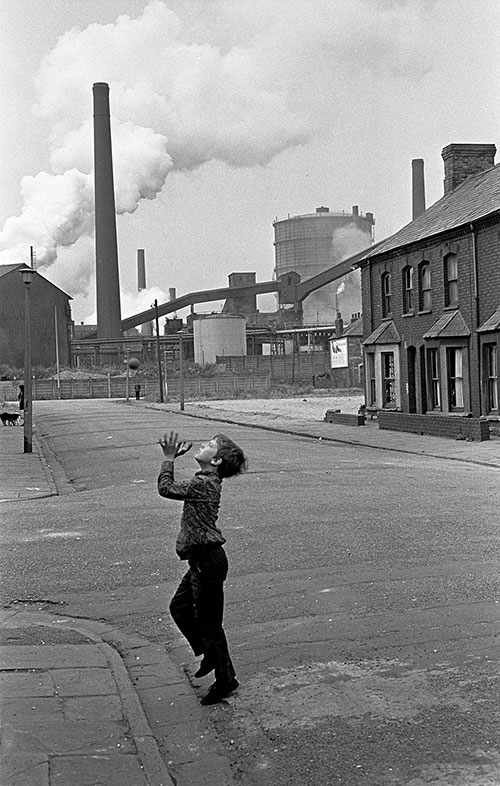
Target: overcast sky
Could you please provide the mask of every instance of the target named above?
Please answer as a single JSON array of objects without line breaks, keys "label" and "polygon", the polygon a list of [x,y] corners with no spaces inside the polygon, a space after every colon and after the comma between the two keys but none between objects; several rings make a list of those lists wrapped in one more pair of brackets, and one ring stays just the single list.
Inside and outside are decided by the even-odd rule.
[{"label": "overcast sky", "polygon": [[[87,322],[95,309],[92,196],[92,83],[102,81],[110,84],[110,92],[123,316],[144,309],[174,286],[179,295],[198,289],[225,286],[231,271],[256,271],[258,280],[270,280],[274,268],[273,219],[314,211],[320,205],[349,212],[353,205],[374,213],[376,240],[390,235],[411,219],[411,159],[425,159],[427,205],[442,197],[442,148],[449,143],[500,143],[500,2],[494,0],[164,0],[0,0],[1,136],[0,262],[28,261],[30,244],[36,248],[40,272],[74,297],[74,319]],[[137,298],[136,249],[145,248],[148,291]],[[268,295],[257,303],[262,310],[271,307]]]}]

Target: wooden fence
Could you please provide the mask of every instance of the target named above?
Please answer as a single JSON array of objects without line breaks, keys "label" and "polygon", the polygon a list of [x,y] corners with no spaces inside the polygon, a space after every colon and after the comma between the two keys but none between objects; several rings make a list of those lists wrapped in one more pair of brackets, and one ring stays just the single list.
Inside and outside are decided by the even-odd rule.
[{"label": "wooden fence", "polygon": [[330,375],[330,354],[325,351],[316,351],[311,353],[299,352],[286,355],[258,355],[236,356],[222,356],[217,358],[217,363],[222,364],[235,373],[243,373],[247,372],[268,374],[272,382],[277,381],[289,384],[296,382],[311,382],[316,377],[323,375]]},{"label": "wooden fence", "polygon": [[[72,379],[61,380],[59,389],[55,379],[33,379],[33,400],[107,398],[126,398],[126,377],[110,377],[104,378]],[[242,393],[250,392],[257,397],[268,392],[270,388],[270,379],[268,374],[234,374],[230,372],[210,377],[196,377],[186,376],[184,380],[184,394],[186,398],[197,398],[206,396],[226,398]],[[135,384],[141,384],[141,397],[159,398],[159,381],[154,379],[143,379],[132,375],[129,379],[129,398],[135,398]],[[18,386],[23,380],[14,382],[0,382],[0,397],[8,401],[17,401]],[[167,378],[166,395],[176,397],[180,395],[180,382],[178,377]]]}]

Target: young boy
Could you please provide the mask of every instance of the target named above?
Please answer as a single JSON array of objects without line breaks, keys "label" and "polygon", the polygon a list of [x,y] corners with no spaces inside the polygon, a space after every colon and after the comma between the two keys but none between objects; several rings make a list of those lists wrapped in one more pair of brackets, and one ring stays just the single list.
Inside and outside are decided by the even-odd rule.
[{"label": "young boy", "polygon": [[200,678],[214,671],[216,680],[200,703],[206,706],[220,702],[239,686],[229,653],[223,626],[223,586],[228,570],[228,562],[223,546],[225,539],[216,525],[220,501],[222,479],[237,475],[245,469],[246,459],[240,447],[223,435],[217,435],[199,449],[194,457],[201,469],[188,481],[174,481],[174,460],[185,453],[193,446],[189,442],[178,442],[178,433],[171,432],[159,440],[164,456],[158,480],[158,492],[163,497],[184,501],[180,530],[176,542],[176,551],[181,560],[188,560],[189,567],[170,603],[170,612],[175,622],[191,646],[195,655],[204,655],[195,677]]}]

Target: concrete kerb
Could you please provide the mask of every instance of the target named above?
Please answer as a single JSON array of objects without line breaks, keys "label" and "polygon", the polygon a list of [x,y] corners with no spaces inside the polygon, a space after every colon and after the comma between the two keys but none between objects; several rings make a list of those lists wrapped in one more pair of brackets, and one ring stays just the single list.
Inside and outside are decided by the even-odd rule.
[{"label": "concrete kerb", "polygon": [[126,718],[129,725],[148,786],[175,786],[161,755],[157,743],[138,696],[121,657],[117,650],[119,646],[123,650],[133,647],[149,646],[150,643],[140,637],[124,637],[119,634],[109,625],[88,620],[83,624],[81,619],[54,615],[48,615],[42,612],[28,612],[16,610],[2,614],[2,624],[8,619],[15,619],[16,623],[37,627],[52,627],[57,624],[81,634],[93,641],[105,657],[112,671]]},{"label": "concrete kerb", "polygon": [[[313,434],[307,426],[303,430],[299,430],[282,426],[245,422],[244,418],[237,420],[222,414],[218,416],[183,411],[179,409],[173,409],[161,404],[145,404],[145,408],[161,411],[167,411],[175,414],[209,421],[226,423],[239,426],[304,437],[356,447],[360,446],[373,449],[412,455],[424,455],[429,457],[443,459],[451,461],[469,463],[499,469],[498,464],[473,458],[451,456],[443,453],[431,452],[416,449],[412,450],[400,446],[394,447],[382,443],[372,444],[361,439],[349,439],[333,436]],[[393,433],[400,435],[398,431]]]},{"label": "concrete kerb", "polygon": [[58,492],[52,471],[44,455],[42,448],[41,440],[37,432],[36,428],[33,428],[32,441],[35,448],[44,472],[48,486],[51,492],[40,495],[40,497],[57,496]]},{"label": "concrete kerb", "polygon": [[72,485],[65,471],[57,457],[46,440],[37,434],[36,437],[37,451],[46,474],[50,479],[50,484],[54,491],[50,496],[56,495],[57,496],[74,493],[77,491]]}]

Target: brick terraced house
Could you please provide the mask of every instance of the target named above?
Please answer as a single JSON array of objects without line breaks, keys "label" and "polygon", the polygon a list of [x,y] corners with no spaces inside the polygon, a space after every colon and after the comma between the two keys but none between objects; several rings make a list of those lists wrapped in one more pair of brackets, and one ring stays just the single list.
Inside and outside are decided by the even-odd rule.
[{"label": "brick terraced house", "polygon": [[442,151],[445,169],[444,196],[394,235],[379,243],[361,259],[364,351],[367,406],[379,410],[396,410],[406,413],[440,413],[498,418],[500,396],[498,371],[500,364],[500,166],[494,166],[495,145],[451,144]]}]

